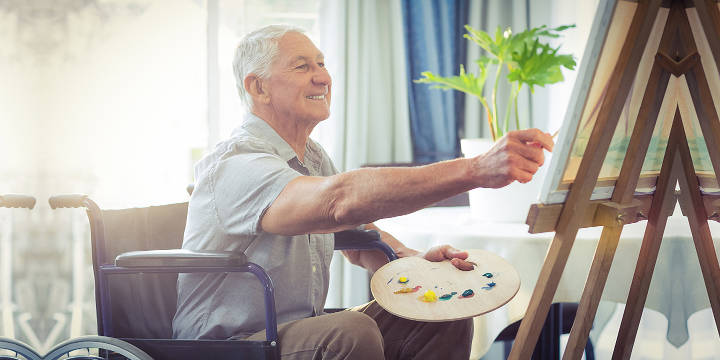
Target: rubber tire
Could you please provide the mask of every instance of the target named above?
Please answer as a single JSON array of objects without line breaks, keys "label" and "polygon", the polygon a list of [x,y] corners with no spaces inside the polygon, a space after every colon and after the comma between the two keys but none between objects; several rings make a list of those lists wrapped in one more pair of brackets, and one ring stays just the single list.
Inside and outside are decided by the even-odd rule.
[{"label": "rubber tire", "polygon": [[126,357],[129,360],[153,360],[148,354],[131,344],[121,340],[109,337],[101,336],[85,336],[68,340],[54,347],[44,358],[47,360],[57,360],[71,351],[85,349],[89,348],[94,349],[100,349],[112,351]]},{"label": "rubber tire", "polygon": [[43,360],[43,357],[38,354],[28,345],[16,340],[7,338],[0,338],[0,349],[12,351],[22,356],[28,360]]}]

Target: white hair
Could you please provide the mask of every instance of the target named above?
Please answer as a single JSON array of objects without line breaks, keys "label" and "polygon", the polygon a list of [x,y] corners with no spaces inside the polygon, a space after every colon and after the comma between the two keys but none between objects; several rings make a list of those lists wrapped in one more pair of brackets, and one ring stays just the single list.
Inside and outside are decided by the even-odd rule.
[{"label": "white hair", "polygon": [[295,32],[304,34],[305,30],[296,26],[286,25],[269,25],[254,31],[248,34],[241,40],[236,49],[233,62],[233,67],[237,89],[243,103],[248,111],[252,110],[253,102],[251,95],[247,92],[244,86],[244,79],[250,74],[254,74],[262,79],[267,79],[270,75],[270,68],[278,52],[278,40],[288,32]]}]

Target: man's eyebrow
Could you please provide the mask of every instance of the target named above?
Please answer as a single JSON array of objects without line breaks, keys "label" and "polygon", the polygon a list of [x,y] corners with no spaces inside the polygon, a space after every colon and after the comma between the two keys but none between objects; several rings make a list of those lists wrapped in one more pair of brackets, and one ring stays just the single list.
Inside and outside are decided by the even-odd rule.
[{"label": "man's eyebrow", "polygon": [[[311,58],[301,55],[300,55],[291,59],[290,63],[292,64],[296,63],[300,61],[309,61],[310,59]],[[324,60],[324,56],[321,52],[321,54],[318,54],[315,58],[316,62],[318,60]]]}]

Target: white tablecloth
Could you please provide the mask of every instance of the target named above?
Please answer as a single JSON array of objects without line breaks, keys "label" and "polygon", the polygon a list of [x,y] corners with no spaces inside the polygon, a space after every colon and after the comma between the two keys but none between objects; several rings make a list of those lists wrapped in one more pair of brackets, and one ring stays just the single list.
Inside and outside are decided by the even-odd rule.
[{"label": "white tablecloth", "polygon": [[[491,313],[476,318],[472,357],[476,358],[487,352],[495,337],[509,324],[523,317],[554,233],[529,234],[527,224],[513,224],[485,223],[472,217],[468,207],[443,208],[438,207],[425,209],[409,215],[377,221],[379,227],[392,234],[410,247],[423,250],[435,245],[447,243],[461,249],[479,248],[491,251],[503,257],[515,266],[521,277],[521,287],[516,297],[503,307]],[[660,312],[668,318],[667,340],[677,347],[688,340],[687,319],[691,314],[710,306],[688,224],[678,209],[669,219],[645,306]],[[645,228],[645,221],[624,227],[602,299],[623,304],[626,300]],[[554,302],[579,302],[602,228],[580,229],[555,297]],[[710,227],[713,234],[720,234],[720,224],[711,221]]]}]

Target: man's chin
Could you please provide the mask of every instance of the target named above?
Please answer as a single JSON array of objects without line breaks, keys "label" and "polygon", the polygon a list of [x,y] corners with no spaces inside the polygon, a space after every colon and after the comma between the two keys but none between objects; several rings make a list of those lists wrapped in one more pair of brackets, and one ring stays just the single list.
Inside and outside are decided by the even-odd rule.
[{"label": "man's chin", "polygon": [[330,113],[328,110],[327,112],[320,114],[316,117],[315,118],[318,122],[326,120],[330,117]]}]

